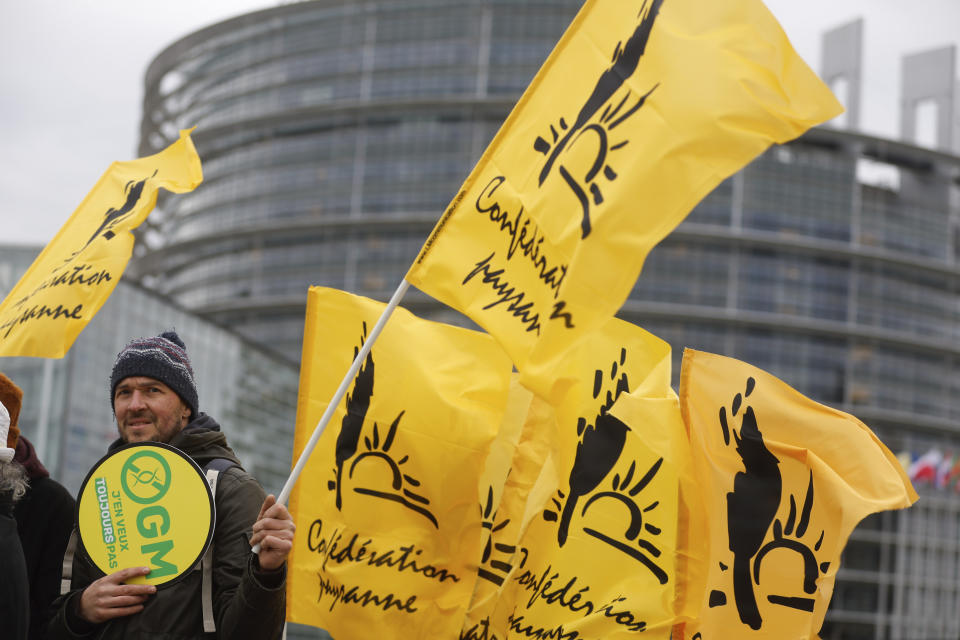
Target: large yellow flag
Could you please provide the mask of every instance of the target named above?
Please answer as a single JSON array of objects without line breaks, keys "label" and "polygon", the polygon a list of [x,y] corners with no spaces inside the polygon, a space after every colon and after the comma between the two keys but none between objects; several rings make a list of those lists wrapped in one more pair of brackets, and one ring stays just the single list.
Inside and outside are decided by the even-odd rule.
[{"label": "large yellow flag", "polygon": [[688,349],[684,353],[680,393],[683,416],[690,438],[694,463],[707,507],[709,527],[701,539],[708,546],[707,587],[701,598],[699,621],[688,626],[679,639],[719,640],[728,638],[794,640],[816,638],[829,603],[844,544],[857,523],[869,513],[910,506],[918,498],[897,458],[856,417],[811,401],[770,374],[738,360]]},{"label": "large yellow flag", "polygon": [[131,161],[113,163],[0,305],[0,356],[27,356],[59,358],[67,352],[77,336],[107,300],[122,275],[131,255],[134,242],[132,231],[143,221],[154,207],[159,187],[178,193],[192,191],[202,180],[201,164],[188,131],[181,131],[179,139],[158,154]]},{"label": "large yellow flag", "polygon": [[[404,309],[397,309],[360,368],[351,388],[313,452],[291,494],[291,510],[298,527],[288,577],[288,620],[326,628],[335,638],[453,638],[459,632],[473,591],[483,544],[480,479],[506,407],[511,369],[510,361],[489,335],[418,319]],[[346,371],[385,305],[339,291],[315,287],[309,290],[293,458],[298,458]]]},{"label": "large yellow flag", "polygon": [[532,389],[541,393],[559,364],[559,353],[580,335],[599,326],[619,309],[635,282],[647,254],[714,187],[775,142],[785,142],[842,111],[836,99],[793,50],[782,30],[760,0],[705,2],[698,0],[588,0],[512,111],[424,245],[406,277],[410,283],[471,317],[500,341]]},{"label": "large yellow flag", "polygon": [[[483,628],[489,638],[564,638],[568,640],[606,638],[668,638],[677,614],[679,515],[679,474],[690,468],[670,452],[685,440],[676,399],[670,387],[670,346],[640,328],[613,318],[566,353],[563,370],[556,373],[567,391],[555,407],[557,424],[546,463],[556,471],[540,475],[529,493],[532,506],[547,498],[546,505],[527,522],[493,611]],[[645,400],[615,413],[616,403],[630,392]]]}]

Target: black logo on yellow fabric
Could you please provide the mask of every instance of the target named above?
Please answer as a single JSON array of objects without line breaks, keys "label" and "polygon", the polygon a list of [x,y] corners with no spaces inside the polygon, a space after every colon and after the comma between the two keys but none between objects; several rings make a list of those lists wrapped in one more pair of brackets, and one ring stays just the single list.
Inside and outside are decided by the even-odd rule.
[{"label": "black logo on yellow fabric", "polygon": [[[591,94],[587,99],[572,125],[568,125],[564,118],[560,117],[558,127],[550,125],[550,142],[538,135],[533,148],[547,157],[539,176],[539,184],[543,186],[556,164],[558,172],[581,206],[581,237],[586,238],[591,232],[591,203],[598,206],[605,202],[600,182],[602,177],[611,182],[619,177],[608,161],[608,154],[626,146],[630,140],[611,141],[612,131],[639,110],[660,83],[656,84],[627,107],[632,98],[629,87],[620,100],[614,104],[617,95],[627,79],[635,72],[644,53],[656,18],[664,0],[653,0],[648,11],[646,2],[641,8],[639,23],[625,43],[618,42],[613,53],[611,65],[600,76]],[[587,145],[591,137],[593,141],[592,152],[595,157],[584,175],[574,175],[567,166],[558,160],[575,145]],[[603,108],[597,122],[592,119]]]},{"label": "black logo on yellow fabric", "polygon": [[[784,498],[779,459],[766,447],[754,408],[747,405],[742,414],[739,431],[732,425],[725,406],[719,409],[719,425],[726,445],[731,445],[731,436],[745,469],[734,476],[734,491],[727,493],[727,513],[729,550],[733,553],[732,572],[733,595],[740,620],[754,630],[762,628],[763,619],[757,599],[757,591],[762,589],[762,563],[772,551],[783,550],[794,553],[802,559],[803,575],[798,577],[797,585],[803,594],[768,594],[766,600],[771,604],[810,612],[814,609],[817,578],[829,569],[829,562],[818,564],[815,554],[821,548],[825,533],[822,529],[812,546],[802,540],[816,530],[810,528],[814,496],[812,471],[798,511],[798,496],[789,495],[789,510],[784,523],[777,516]],[[755,391],[755,379],[747,378],[744,394],[737,393],[731,404],[731,418],[737,417],[745,401]],[[726,593],[718,588],[710,593],[710,607],[723,606],[727,601]],[[720,569],[725,572],[730,567],[720,562]],[[772,540],[765,542],[772,531]]]},{"label": "black logo on yellow fabric", "polygon": [[98,287],[101,283],[115,280],[112,273],[98,264],[71,264],[101,235],[108,240],[115,236],[113,229],[133,212],[141,198],[146,182],[158,173],[154,172],[150,177],[136,182],[130,181],[123,187],[127,197],[119,209],[111,206],[104,215],[102,223],[81,248],[73,252],[49,272],[32,291],[16,300],[11,306],[17,313],[0,324],[1,338],[6,340],[17,326],[47,318],[66,321],[84,319],[84,303],[76,303],[76,297],[68,295],[65,300],[47,300],[38,305],[26,306],[33,297],[45,289],[66,287],[70,289]]},{"label": "black logo on yellow fabric", "polygon": [[103,236],[107,241],[115,236],[113,229],[132,214],[140,199],[147,181],[157,174],[156,169],[151,176],[138,181],[128,181],[124,187],[126,198],[123,204],[118,208],[111,207],[104,213],[102,222],[83,246],[64,261],[69,262],[79,255],[99,237]]},{"label": "black logo on yellow fabric", "polygon": [[[594,375],[593,398],[603,401],[592,425],[584,417],[578,419],[577,432],[581,437],[569,475],[569,492],[565,496],[561,491],[553,501],[557,511],[545,510],[543,516],[546,521],[558,521],[558,542],[561,547],[566,543],[572,521],[578,514],[583,523],[583,531],[593,537],[642,563],[664,585],[668,580],[668,575],[655,561],[663,553],[653,542],[662,530],[649,520],[659,503],[645,500],[642,492],[656,476],[663,462],[662,458],[646,464],[631,460],[625,474],[613,473],[608,490],[596,491],[620,462],[630,427],[607,412],[621,394],[629,390],[629,381],[624,366],[627,355],[626,349],[621,349],[619,360],[613,361],[608,377],[603,370],[596,370]],[[601,500],[617,502],[624,507],[629,515],[629,524],[624,532],[602,532],[589,525],[588,510]],[[587,498],[578,513],[577,506],[582,498]],[[645,472],[634,482],[640,468]],[[606,388],[607,380],[611,386]]]},{"label": "black logo on yellow fabric", "polygon": [[489,486],[485,503],[481,511],[482,518],[481,525],[485,532],[485,542],[478,573],[479,577],[500,586],[513,568],[509,561],[517,550],[516,546],[496,541],[497,534],[510,524],[510,518],[497,521],[497,511],[493,509],[494,504],[493,488]]},{"label": "black logo on yellow fabric", "polygon": [[[345,477],[359,484],[352,489],[356,493],[398,503],[428,519],[435,527],[439,528],[438,521],[428,508],[430,500],[415,492],[414,488],[419,487],[421,483],[410,475],[403,472],[402,467],[410,461],[406,454],[397,459],[393,451],[400,422],[405,412],[401,410],[382,436],[380,426],[375,422],[363,433],[367,415],[374,391],[374,375],[375,367],[372,350],[368,354],[354,381],[353,392],[346,395],[346,413],[341,422],[341,429],[336,442],[334,479],[328,483],[328,489],[336,491],[336,508],[342,510]],[[364,474],[360,472],[361,462],[364,468],[379,462],[390,470],[389,487],[365,486],[377,474]],[[366,323],[364,323],[360,346],[354,348],[354,359],[367,338]],[[364,451],[359,447],[363,436]]]}]

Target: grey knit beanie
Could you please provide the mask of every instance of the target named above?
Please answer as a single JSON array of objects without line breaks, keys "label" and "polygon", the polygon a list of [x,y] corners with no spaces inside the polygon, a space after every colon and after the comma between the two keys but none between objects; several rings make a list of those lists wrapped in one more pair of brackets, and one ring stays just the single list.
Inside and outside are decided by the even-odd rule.
[{"label": "grey knit beanie", "polygon": [[198,395],[193,370],[184,343],[175,331],[168,330],[155,337],[133,339],[118,354],[111,375],[111,407],[117,386],[123,379],[133,376],[145,376],[162,382],[173,390],[191,410],[193,419],[198,416]]}]

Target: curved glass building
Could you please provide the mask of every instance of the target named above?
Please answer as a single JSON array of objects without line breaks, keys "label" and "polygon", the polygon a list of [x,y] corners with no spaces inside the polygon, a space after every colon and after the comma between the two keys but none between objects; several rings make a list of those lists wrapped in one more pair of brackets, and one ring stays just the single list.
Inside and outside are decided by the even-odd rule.
[{"label": "curved glass building", "polygon": [[438,217],[578,9],[579,0],[512,2],[431,0],[366,2],[324,0],[292,4],[238,17],[186,36],[158,55],[147,71],[140,153],[145,156],[164,147],[180,128],[197,126],[193,136],[204,164],[205,182],[188,197],[164,200],[159,227],[164,241],[133,266],[142,274],[159,274],[153,284],[190,308],[299,358],[306,287],[311,284],[332,286],[377,298],[390,297]]},{"label": "curved glass building", "polygon": [[[140,153],[156,153],[192,125],[206,180],[196,191],[162,200],[130,272],[192,310],[298,359],[307,286],[318,283],[385,300],[393,292],[437,219],[581,4],[578,0],[321,0],[290,4],[234,18],[186,36],[159,54],[147,71]],[[960,156],[838,129],[818,128],[792,143],[773,148],[717,188],[651,255],[621,315],[672,343],[677,374],[683,346],[730,355],[764,368],[813,398],[859,416],[896,453],[960,455]],[[864,520],[847,547],[822,638],[872,640],[957,638],[960,632],[960,496],[946,484],[916,482],[923,499],[909,511],[883,513]],[[463,317],[412,291],[403,304],[435,319],[461,322]]]}]

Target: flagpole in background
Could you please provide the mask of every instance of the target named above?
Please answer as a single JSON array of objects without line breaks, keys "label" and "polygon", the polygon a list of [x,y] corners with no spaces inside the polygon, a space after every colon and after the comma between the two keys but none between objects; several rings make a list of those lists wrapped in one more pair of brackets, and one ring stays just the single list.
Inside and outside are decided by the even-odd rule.
[{"label": "flagpole in background", "polygon": [[[367,356],[389,318],[410,286],[406,279],[403,279],[391,298],[383,312],[366,339],[323,414],[298,459],[277,499],[277,503],[286,504],[293,487],[307,461],[336,409],[356,375],[362,363]],[[260,545],[253,546],[253,553],[259,553]]]},{"label": "flagpole in background", "polygon": [[43,366],[43,371],[41,391],[41,402],[37,427],[37,437],[36,448],[38,456],[42,461],[46,458],[49,434],[49,419],[51,411],[53,374],[54,361],[50,358],[45,358]]}]

